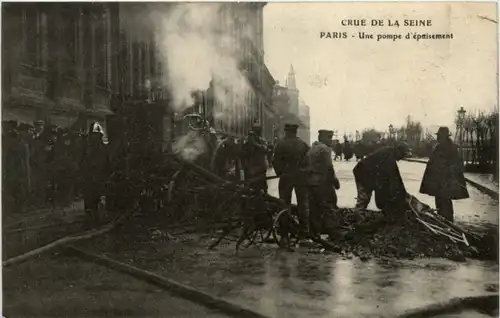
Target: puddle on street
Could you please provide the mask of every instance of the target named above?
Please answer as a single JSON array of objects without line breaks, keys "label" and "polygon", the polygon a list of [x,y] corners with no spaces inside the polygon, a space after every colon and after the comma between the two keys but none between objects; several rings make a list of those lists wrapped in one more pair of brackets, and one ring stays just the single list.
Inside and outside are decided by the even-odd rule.
[{"label": "puddle on street", "polygon": [[183,249],[184,253],[176,253],[162,261],[163,275],[173,278],[183,283],[255,310],[271,317],[391,317],[407,310],[449,300],[456,297],[463,297],[495,293],[498,289],[498,268],[496,264],[474,261],[460,263],[439,259],[432,259],[408,261],[375,261],[363,262],[358,259],[343,259],[337,255],[309,253],[307,249],[299,249],[292,253],[280,251],[265,247],[259,248],[252,247],[241,251],[239,256],[234,255],[234,246],[224,245],[218,250],[210,251],[192,245]]},{"label": "puddle on street", "polygon": [[[185,240],[180,235],[177,241],[148,244],[127,244],[123,236],[119,241],[121,248],[114,250],[112,257],[133,259],[134,265],[174,279],[182,283],[257,311],[271,317],[393,317],[408,310],[446,301],[455,298],[498,293],[498,264],[471,260],[461,263],[441,259],[431,259],[407,261],[379,260],[363,262],[357,258],[346,259],[334,254],[311,253],[308,249],[299,248],[293,253],[277,250],[275,244],[241,249],[239,256],[235,255],[234,242],[220,244],[217,250],[207,250],[211,242],[191,237]],[[457,219],[466,220],[475,214],[481,214],[480,219],[490,217],[494,224],[498,224],[498,203],[479,195],[470,188],[471,198],[456,205]],[[356,190],[350,175],[354,163],[343,163],[344,169],[337,169],[342,183],[338,202],[345,206],[353,204]],[[409,193],[417,193],[424,166],[401,164],[401,169]],[[273,180],[269,185],[269,192],[275,196],[277,190],[277,181]],[[128,238],[137,242],[138,237]],[[424,202],[431,203],[428,196]]]}]

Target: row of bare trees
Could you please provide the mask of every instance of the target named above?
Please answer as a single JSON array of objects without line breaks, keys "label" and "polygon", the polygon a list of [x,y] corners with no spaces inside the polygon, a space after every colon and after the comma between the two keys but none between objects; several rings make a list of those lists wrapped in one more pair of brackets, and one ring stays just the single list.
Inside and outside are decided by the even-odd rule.
[{"label": "row of bare trees", "polygon": [[[482,112],[470,112],[465,116],[461,118],[457,117],[455,122],[456,127],[455,143],[458,145],[468,170],[485,173],[493,173],[498,180],[498,110],[494,110],[488,113]],[[386,140],[404,140],[408,142],[415,156],[420,157],[429,157],[436,142],[434,132],[426,132],[419,121],[414,120],[408,115],[405,124],[388,132],[378,131],[372,128],[364,130],[361,135],[361,142],[368,144]]]},{"label": "row of bare trees", "polygon": [[482,112],[470,112],[461,118],[457,117],[455,121],[457,127],[455,141],[459,144],[464,160],[468,166],[473,167],[480,172],[489,172],[493,170],[498,177],[498,109],[488,113]]}]

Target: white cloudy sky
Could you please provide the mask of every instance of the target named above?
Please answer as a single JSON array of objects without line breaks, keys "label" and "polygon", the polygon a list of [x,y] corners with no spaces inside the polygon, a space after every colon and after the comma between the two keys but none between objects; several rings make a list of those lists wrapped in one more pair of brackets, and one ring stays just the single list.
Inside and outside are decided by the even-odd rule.
[{"label": "white cloudy sky", "polygon": [[[483,15],[497,20],[496,3],[415,3],[268,3],[264,10],[264,34],[266,62],[275,79],[283,83],[291,63],[295,68],[300,95],[310,107],[312,137],[318,129],[336,129],[341,133],[371,127],[385,130],[391,123],[396,126],[403,124],[407,114],[421,121],[425,126],[448,125],[453,129],[453,119],[460,105],[470,110],[489,110],[497,106],[498,25],[478,17]],[[344,18],[417,19],[432,19],[433,27],[408,30],[405,26],[398,29],[384,27],[375,29],[370,27],[363,29],[367,32],[400,33],[413,32],[454,33],[454,40],[441,40],[382,42],[349,38],[345,40],[319,39],[320,31],[357,33],[360,29],[353,27],[341,27],[340,22]],[[319,88],[311,84],[317,77],[327,84]]]}]

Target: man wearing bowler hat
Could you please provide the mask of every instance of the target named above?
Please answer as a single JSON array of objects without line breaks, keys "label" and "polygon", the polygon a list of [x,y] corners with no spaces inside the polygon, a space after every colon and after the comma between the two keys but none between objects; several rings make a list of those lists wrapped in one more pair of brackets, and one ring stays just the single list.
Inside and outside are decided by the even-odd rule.
[{"label": "man wearing bowler hat", "polygon": [[279,197],[289,205],[291,202],[292,191],[295,189],[299,214],[299,218],[300,224],[304,232],[309,232],[309,217],[308,194],[306,181],[308,168],[307,155],[310,147],[304,141],[297,137],[297,133],[298,125],[294,124],[286,124],[284,128],[285,134],[284,138],[278,141],[275,148],[273,162],[274,169],[278,177],[280,177],[279,184]]},{"label": "man wearing bowler hat", "polygon": [[453,223],[454,215],[452,200],[464,199],[469,197],[464,175],[464,165],[457,148],[450,139],[450,133],[448,127],[440,127],[436,135],[438,143],[433,152],[427,164],[422,181],[420,189],[420,193],[427,194],[435,197],[435,202],[438,213]]},{"label": "man wearing bowler hat", "polygon": [[314,235],[318,235],[322,234],[324,228],[329,230],[333,229],[330,225],[325,227],[322,225],[333,220],[332,212],[337,209],[337,196],[335,190],[340,188],[340,184],[335,172],[332,162],[332,150],[331,145],[334,132],[329,130],[318,130],[318,141],[314,142],[308,153],[308,159],[310,170],[308,181],[309,189],[310,217],[311,231]]}]

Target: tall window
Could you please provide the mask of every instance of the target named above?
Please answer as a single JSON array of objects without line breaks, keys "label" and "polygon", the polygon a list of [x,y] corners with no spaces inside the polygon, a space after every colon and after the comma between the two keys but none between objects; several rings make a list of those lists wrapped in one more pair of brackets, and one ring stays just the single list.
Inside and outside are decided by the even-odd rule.
[{"label": "tall window", "polygon": [[134,39],[134,41],[132,45],[132,52],[133,56],[132,65],[132,72],[133,72],[132,76],[133,96],[140,96],[141,94],[141,82],[142,76],[141,72],[142,64],[141,57],[142,59],[141,52],[141,44],[139,43]]},{"label": "tall window", "polygon": [[80,53],[79,55],[80,47],[79,43],[80,39],[80,14],[79,10],[67,12],[67,18],[63,18],[63,42],[65,54],[65,68],[69,76],[76,76],[80,59]]},{"label": "tall window", "polygon": [[96,78],[96,83],[98,86],[107,87],[108,85],[108,48],[109,44],[108,37],[108,16],[107,12],[102,12],[97,15],[97,19],[95,20],[94,55],[94,63]]},{"label": "tall window", "polygon": [[23,9],[22,18],[22,49],[21,58],[23,63],[33,67],[44,68],[47,66],[47,56],[48,50],[47,43],[47,16],[45,12],[41,12],[37,7],[28,7]]},{"label": "tall window", "polygon": [[120,41],[121,45],[120,48],[120,52],[121,62],[119,66],[122,75],[121,79],[122,87],[122,94],[126,96],[130,94],[130,83],[128,75],[130,71],[130,65],[129,48],[128,39],[125,32],[120,32]]}]

